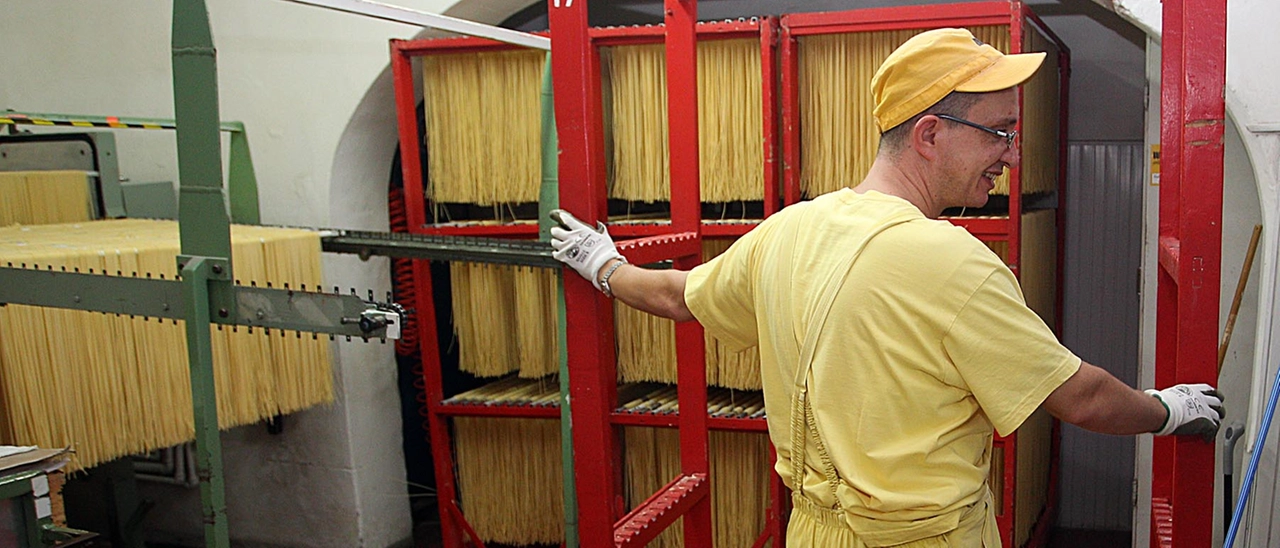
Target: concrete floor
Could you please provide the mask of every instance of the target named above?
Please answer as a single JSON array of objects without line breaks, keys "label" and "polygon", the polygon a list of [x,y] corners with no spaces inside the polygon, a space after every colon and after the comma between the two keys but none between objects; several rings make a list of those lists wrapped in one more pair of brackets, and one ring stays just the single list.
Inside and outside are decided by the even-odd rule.
[{"label": "concrete floor", "polygon": [[1131,531],[1098,531],[1092,530],[1058,529],[1054,528],[1050,533],[1048,548],[1078,548],[1082,547],[1097,548],[1131,548]]}]

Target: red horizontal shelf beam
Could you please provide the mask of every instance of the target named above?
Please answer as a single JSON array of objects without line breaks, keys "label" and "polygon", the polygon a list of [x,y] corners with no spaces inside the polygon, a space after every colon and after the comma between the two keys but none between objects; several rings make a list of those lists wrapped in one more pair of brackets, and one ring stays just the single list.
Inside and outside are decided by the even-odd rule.
[{"label": "red horizontal shelf beam", "polygon": [[611,236],[615,238],[633,238],[659,236],[673,233],[670,221],[660,221],[662,222],[642,223],[610,224],[608,229]]},{"label": "red horizontal shelf beam", "polygon": [[758,226],[758,222],[734,223],[704,223],[702,225],[702,235],[705,237],[738,237],[744,235],[751,230]]},{"label": "red horizontal shelf beam", "polygon": [[618,425],[627,426],[635,426],[673,428],[678,426],[679,416],[677,413],[664,414],[644,413],[612,412],[612,422]]},{"label": "red horizontal shelf beam", "polygon": [[996,239],[1007,236],[1011,233],[1011,225],[1009,217],[944,217],[943,219],[953,224],[964,228],[976,237],[983,240]]},{"label": "red horizontal shelf beam", "polygon": [[947,26],[1008,25],[1012,19],[1011,6],[1008,2],[976,2],[941,6],[906,6],[859,9],[855,11],[825,12],[790,14],[782,17],[782,25],[789,28],[792,35],[796,36],[920,28],[931,28]]},{"label": "red horizontal shelf beam", "polygon": [[1179,239],[1165,236],[1159,238],[1159,245],[1158,260],[1160,265],[1176,284],[1179,277],[1179,260],[1181,243]]},{"label": "red horizontal shelf beam", "polygon": [[542,407],[507,405],[480,405],[458,404],[439,404],[434,407],[437,414],[448,416],[497,417],[526,418],[537,418],[560,419],[560,410],[558,406],[546,406]]},{"label": "red horizontal shelf beam", "polygon": [[[392,47],[394,52],[412,57],[436,54],[445,54],[518,49],[525,49],[523,47],[484,38],[470,37],[458,37],[454,38],[437,38],[406,40],[392,40]],[[550,36],[547,31],[529,33],[541,36]]]},{"label": "red horizontal shelf beam", "polygon": [[[415,57],[438,54],[448,54],[519,49],[524,49],[519,46],[484,38],[470,37],[393,40],[393,50],[400,54]],[[594,46],[612,46],[634,44],[661,43],[665,35],[665,27],[658,25],[592,28],[588,31]],[[698,23],[697,34],[699,39],[726,39],[759,37],[761,20],[744,21],[726,21]],[[547,32],[541,31],[530,34],[549,36]]]},{"label": "red horizontal shelf beam", "polygon": [[636,546],[643,546],[654,539],[675,521],[705,497],[709,496],[710,489],[706,473],[697,473],[678,477],[669,483],[661,490],[629,513],[616,523],[614,529],[614,542],[617,547]]},{"label": "red horizontal shelf beam", "polygon": [[[673,428],[678,426],[679,417],[678,413],[657,414],[615,412],[612,415],[614,424],[625,426],[635,426]],[[709,430],[731,431],[767,432],[767,424],[765,419],[714,417],[709,416],[707,420]]]},{"label": "red horizontal shelf beam", "polygon": [[701,254],[700,240],[696,232],[683,232],[679,233],[626,240],[617,243],[618,251],[634,264],[647,264],[674,258],[697,255]]},{"label": "red horizontal shelf beam", "polygon": [[418,234],[449,236],[473,236],[496,237],[536,237],[538,232],[538,225],[530,223],[531,224],[496,224],[474,225],[428,225],[420,227],[412,232]]},{"label": "red horizontal shelf beam", "polygon": [[714,417],[708,417],[708,428],[712,430],[729,431],[737,431],[768,432],[767,423],[765,419]]},{"label": "red horizontal shelf beam", "polygon": [[[662,43],[665,36],[665,27],[658,25],[607,27],[593,28],[589,30],[593,45],[601,47],[639,44]],[[760,36],[760,20],[752,21],[728,21],[699,23],[696,28],[696,33],[699,40],[714,39],[752,38]]]},{"label": "red horizontal shelf beam", "polygon": [[[630,223],[622,224],[614,224],[609,226],[609,233],[616,238],[621,237],[625,238],[649,236],[657,236],[671,233],[672,228],[669,220],[655,223],[634,224]],[[741,236],[758,226],[759,220],[736,223],[711,222],[703,221],[700,226],[703,237],[736,237]]]}]

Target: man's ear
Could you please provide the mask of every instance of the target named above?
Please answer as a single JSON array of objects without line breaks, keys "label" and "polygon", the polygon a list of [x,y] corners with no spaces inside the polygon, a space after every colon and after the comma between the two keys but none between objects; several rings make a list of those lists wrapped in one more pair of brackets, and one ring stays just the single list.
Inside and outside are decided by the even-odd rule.
[{"label": "man's ear", "polygon": [[938,155],[938,135],[940,118],[930,115],[926,115],[917,120],[911,129],[910,139],[912,148],[921,156],[928,160],[935,160]]}]

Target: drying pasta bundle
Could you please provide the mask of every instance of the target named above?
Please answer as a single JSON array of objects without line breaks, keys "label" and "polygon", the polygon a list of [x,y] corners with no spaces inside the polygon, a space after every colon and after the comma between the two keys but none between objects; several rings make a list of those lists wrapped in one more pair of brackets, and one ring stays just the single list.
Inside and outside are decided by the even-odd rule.
[{"label": "drying pasta bundle", "polygon": [[675,339],[675,327],[673,321],[637,310],[616,300],[614,306],[615,341],[617,353],[616,360],[617,375],[620,382],[644,382],[649,381],[671,383],[676,382],[677,374]]},{"label": "drying pasta bundle", "polygon": [[[619,302],[615,302],[615,331],[617,350],[617,369],[619,382],[651,382],[676,383],[677,375],[674,322],[636,310]],[[761,389],[759,352],[756,346],[739,352],[731,351],[711,335],[705,334],[705,360],[708,385],[739,389],[756,390]],[[728,248],[732,241],[724,239],[704,239],[702,257],[704,262],[718,255]]]},{"label": "drying pasta bundle", "polygon": [[[751,546],[763,531],[769,495],[769,480],[772,474],[766,436],[758,433],[711,431],[708,437],[714,546],[725,548]],[[624,482],[629,506],[635,507],[680,474],[679,430],[641,427],[631,427],[623,429],[625,472]],[[683,546],[681,521],[677,521],[648,545],[652,547],[675,548]]]},{"label": "drying pasta bundle", "polygon": [[[874,106],[870,83],[875,71],[893,50],[920,31],[914,29],[807,36],[799,39],[800,156],[800,187],[806,196],[813,197],[855,184],[864,178],[878,150],[879,136],[872,113]],[[1009,52],[1008,26],[983,26],[970,29],[977,38],[1004,52]],[[1008,194],[1008,172],[997,179],[994,194]]]},{"label": "drying pasta bundle", "polygon": [[[5,404],[0,412],[0,443],[74,447],[74,467],[88,467],[123,456],[175,445],[195,438],[185,328],[180,322],[59,309],[12,305],[0,308],[0,396]],[[275,332],[268,336],[260,330],[215,328],[212,335],[219,424],[223,428],[246,424],[334,400],[328,341]],[[0,265],[34,265],[115,275],[175,279],[178,244],[177,224],[169,221],[114,220],[72,224],[0,228]],[[309,231],[260,227],[232,226],[233,270],[240,283],[320,287],[318,234]]]},{"label": "drying pasta bundle", "polygon": [[1026,302],[1051,328],[1055,328],[1057,321],[1057,305],[1058,241],[1056,221],[1057,210],[1040,210],[1023,214],[1021,222],[1022,232],[1019,280]]},{"label": "drying pasta bundle", "polygon": [[540,134],[540,86],[545,55],[542,51],[515,50],[427,56],[423,58],[423,70],[429,197],[434,201],[486,205],[537,201],[541,175]]},{"label": "drying pasta bundle", "polygon": [[[698,44],[698,82],[700,189],[702,202],[724,202],[763,199],[763,117],[760,50],[758,39],[702,40]],[[666,65],[663,45],[611,47],[602,68],[607,81],[606,92],[611,126],[608,134],[611,141],[611,197],[631,201],[650,202],[670,200]]]},{"label": "drying pasta bundle", "polygon": [[1023,193],[1032,194],[1057,191],[1059,175],[1061,106],[1058,47],[1039,32],[1031,31],[1024,34],[1024,51],[1043,51],[1048,53],[1036,74],[1022,86],[1023,103],[1021,142],[1022,149],[1020,171],[1020,178]]},{"label": "drying pasta bundle", "polygon": [[560,449],[560,426],[557,420],[537,419],[455,417],[454,422],[454,441],[461,508],[468,522],[484,542],[518,545],[557,544],[564,540],[564,527],[562,467]]},{"label": "drying pasta bundle", "polygon": [[454,329],[458,339],[460,369],[480,377],[494,377],[517,371],[521,377],[536,378],[558,371],[558,340],[555,321],[557,286],[556,270],[477,263],[452,262],[450,266],[452,285],[452,304]]},{"label": "drying pasta bundle", "polygon": [[88,175],[82,171],[15,171],[11,172],[0,172],[0,226],[53,224],[86,221],[91,218],[92,206]]}]

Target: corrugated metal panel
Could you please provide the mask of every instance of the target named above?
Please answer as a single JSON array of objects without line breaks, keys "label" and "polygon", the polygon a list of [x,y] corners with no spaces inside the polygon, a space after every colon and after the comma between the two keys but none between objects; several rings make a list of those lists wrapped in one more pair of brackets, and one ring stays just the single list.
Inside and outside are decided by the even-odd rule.
[{"label": "corrugated metal panel", "polygon": [[[1086,361],[1108,370],[1123,382],[1133,385],[1137,379],[1140,329],[1139,271],[1141,258],[1142,216],[1142,193],[1144,182],[1144,156],[1141,142],[1070,143],[1068,149],[1066,216],[1067,222],[1063,316],[1063,341]],[[1059,527],[1106,530],[1131,530],[1133,506],[1134,438],[1094,434],[1067,424],[1062,429]]]}]

